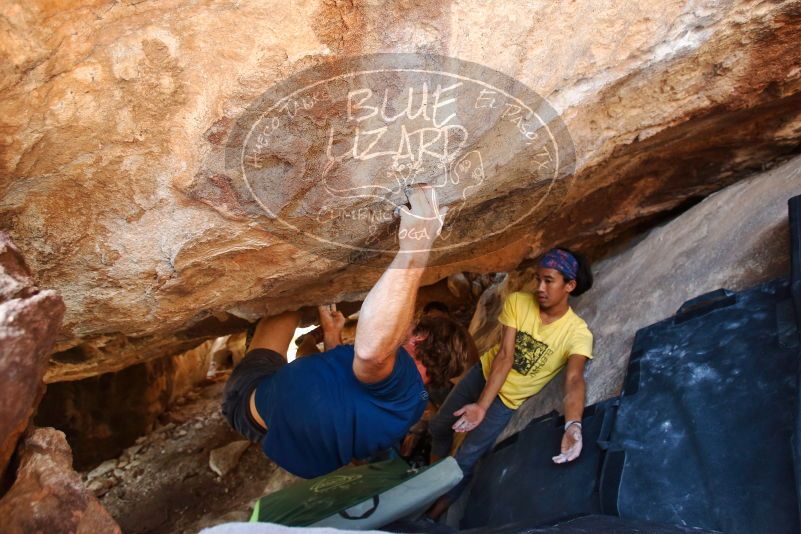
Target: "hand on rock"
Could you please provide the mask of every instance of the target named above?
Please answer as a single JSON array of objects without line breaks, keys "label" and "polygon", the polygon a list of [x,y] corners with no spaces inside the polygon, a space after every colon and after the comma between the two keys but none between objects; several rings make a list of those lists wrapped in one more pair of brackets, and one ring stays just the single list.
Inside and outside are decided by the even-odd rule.
[{"label": "hand on rock", "polygon": [[406,192],[411,208],[402,205],[398,210],[401,220],[399,231],[400,250],[408,252],[427,252],[441,233],[448,207],[439,207],[435,188],[429,185],[417,184],[406,188]]},{"label": "hand on rock", "polygon": [[318,313],[321,325],[323,329],[324,333],[330,333],[341,332],[346,322],[346,319],[343,314],[336,309],[336,305],[330,304],[331,305],[318,306]]}]

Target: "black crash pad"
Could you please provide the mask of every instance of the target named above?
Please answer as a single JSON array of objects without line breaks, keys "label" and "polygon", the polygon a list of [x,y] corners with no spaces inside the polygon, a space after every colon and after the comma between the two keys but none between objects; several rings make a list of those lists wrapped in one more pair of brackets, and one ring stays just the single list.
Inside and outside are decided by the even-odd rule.
[{"label": "black crash pad", "polygon": [[791,299],[790,284],[785,280],[777,280],[737,294],[720,290],[687,302],[675,316],[637,332],[624,389],[603,467],[600,488],[603,512],[641,520],[698,527],[730,533],[796,533],[800,531],[791,437],[795,429],[798,392],[799,334]]},{"label": "black crash pad", "polygon": [[[793,297],[796,322],[799,326],[799,330],[801,334],[801,196],[795,196],[788,201],[789,213],[791,264],[791,292]],[[801,395],[798,396],[796,408],[796,425],[793,440],[795,459],[796,489],[799,502],[799,507],[801,511]],[[801,367],[798,372],[799,384],[799,391],[801,391]]]},{"label": "black crash pad", "polygon": [[578,459],[568,464],[557,465],[552,462],[552,457],[558,454],[563,433],[564,418],[554,413],[535,419],[524,429],[497,445],[491,453],[479,462],[474,475],[460,528],[492,528],[511,523],[523,523],[532,526],[552,524],[561,519],[600,512],[597,481],[603,452],[596,443],[600,439],[606,439],[611,428],[617,401],[613,399],[585,408],[583,422],[583,451]]}]

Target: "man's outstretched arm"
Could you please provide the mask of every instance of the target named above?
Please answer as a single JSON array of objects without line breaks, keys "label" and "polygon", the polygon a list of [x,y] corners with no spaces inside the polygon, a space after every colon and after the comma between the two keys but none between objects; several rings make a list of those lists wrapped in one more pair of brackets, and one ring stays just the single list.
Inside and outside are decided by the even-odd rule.
[{"label": "man's outstretched arm", "polygon": [[565,429],[561,445],[561,453],[551,459],[556,463],[563,463],[572,461],[578,457],[582,449],[582,429],[581,424],[585,401],[586,384],[583,376],[587,357],[581,355],[573,354],[568,357],[565,380],[564,414],[566,423],[571,422]]},{"label": "man's outstretched arm", "polygon": [[395,352],[406,336],[412,320],[417,291],[430,254],[430,250],[441,229],[446,210],[439,210],[434,189],[429,186],[415,186],[408,194],[411,209],[401,208],[401,222],[399,232],[399,251],[391,264],[368,294],[361,308],[355,339],[354,373],[359,380],[366,383],[377,382],[389,376],[394,366]]}]

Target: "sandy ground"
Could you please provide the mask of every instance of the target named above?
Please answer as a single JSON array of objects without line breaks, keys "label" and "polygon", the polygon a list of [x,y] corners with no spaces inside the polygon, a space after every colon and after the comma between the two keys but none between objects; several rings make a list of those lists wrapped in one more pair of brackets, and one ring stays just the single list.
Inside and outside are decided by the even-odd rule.
[{"label": "sandy ground", "polygon": [[210,451],[244,438],[231,429],[220,413],[219,405],[226,376],[220,376],[193,390],[163,417],[166,423],[150,434],[140,438],[118,458],[107,461],[84,475],[85,480],[117,521],[125,534],[164,533],[195,533],[205,527],[227,521],[245,521],[249,518],[253,502],[261,495],[281,488],[296,479],[266,458],[256,445],[250,444],[231,472],[219,477],[209,466]]}]

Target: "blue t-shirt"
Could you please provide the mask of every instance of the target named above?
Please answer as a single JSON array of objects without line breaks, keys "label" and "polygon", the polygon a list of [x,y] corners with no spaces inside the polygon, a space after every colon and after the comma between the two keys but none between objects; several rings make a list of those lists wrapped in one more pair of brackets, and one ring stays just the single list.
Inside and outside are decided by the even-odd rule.
[{"label": "blue t-shirt", "polygon": [[326,352],[302,357],[282,367],[278,372],[262,381],[256,389],[255,399],[257,410],[269,428],[261,444],[266,455],[289,472],[304,478],[311,478],[326,474],[356,459],[362,459],[396,444],[422,415],[428,399],[421,377],[411,356],[402,348],[398,349],[393,371],[386,379],[374,384],[362,384],[353,373],[354,345],[340,345]]}]

